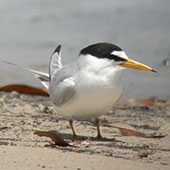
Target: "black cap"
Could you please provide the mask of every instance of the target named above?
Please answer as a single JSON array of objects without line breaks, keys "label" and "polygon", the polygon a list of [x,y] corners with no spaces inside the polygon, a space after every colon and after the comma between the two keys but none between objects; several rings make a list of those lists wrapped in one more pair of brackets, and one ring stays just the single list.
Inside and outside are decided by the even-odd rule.
[{"label": "black cap", "polygon": [[116,45],[109,43],[101,42],[103,43],[99,43],[93,44],[81,50],[79,55],[87,55],[89,54],[98,58],[104,58],[111,59],[115,61],[126,61],[126,59],[120,57],[113,54],[111,53],[114,51],[124,51],[121,48]]}]

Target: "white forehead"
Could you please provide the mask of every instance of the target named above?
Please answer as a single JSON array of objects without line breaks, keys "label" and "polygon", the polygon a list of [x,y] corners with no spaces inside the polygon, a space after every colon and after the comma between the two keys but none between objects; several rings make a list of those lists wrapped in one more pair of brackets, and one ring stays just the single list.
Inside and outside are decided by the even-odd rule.
[{"label": "white forehead", "polygon": [[113,51],[111,54],[119,57],[127,60],[128,58],[124,51]]}]

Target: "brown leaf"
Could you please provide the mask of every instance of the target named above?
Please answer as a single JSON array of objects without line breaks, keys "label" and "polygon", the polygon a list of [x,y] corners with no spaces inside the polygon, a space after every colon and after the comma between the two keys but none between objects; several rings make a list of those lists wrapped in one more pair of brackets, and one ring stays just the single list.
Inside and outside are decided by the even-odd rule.
[{"label": "brown leaf", "polygon": [[142,104],[148,106],[153,106],[151,107],[155,106],[156,101],[157,102],[161,103],[165,103],[166,101],[167,100],[162,100],[155,98],[151,98],[149,99],[135,99],[136,102],[140,104]]},{"label": "brown leaf", "polygon": [[119,130],[123,137],[124,136],[134,136],[138,137],[153,138],[162,138],[166,136],[164,135],[147,135],[143,133],[133,130],[125,128],[123,128],[111,125],[103,125],[106,126],[111,127],[119,129]]},{"label": "brown leaf", "polygon": [[156,106],[154,105],[158,102],[161,103],[165,103],[166,101],[167,100],[162,100],[155,98],[149,98],[147,99],[121,99],[119,103],[124,105],[125,104],[130,104],[128,103],[133,104],[135,104],[133,105],[139,104],[147,106],[153,106],[151,107]]},{"label": "brown leaf", "polygon": [[56,145],[61,146],[73,146],[68,143],[60,136],[56,133],[52,131],[37,131],[33,133],[41,137],[43,136],[44,137],[49,137],[49,138],[53,140],[51,141],[54,141]]},{"label": "brown leaf", "polygon": [[48,96],[47,90],[46,92],[44,89],[43,89],[32,87],[27,85],[17,84],[11,84],[13,85],[8,85],[0,88],[0,92],[1,91],[7,92],[16,91],[20,93],[26,94],[37,95]]},{"label": "brown leaf", "polygon": [[118,129],[119,129],[119,130],[123,137],[124,136],[133,136],[142,137],[146,137],[146,135],[140,132],[133,130],[125,128],[123,128],[111,125],[103,125],[105,126],[112,127]]},{"label": "brown leaf", "polygon": [[142,137],[146,137],[146,135],[142,133],[137,131],[124,128],[116,127],[121,131],[119,132],[123,135],[121,136],[133,136]]},{"label": "brown leaf", "polygon": [[142,133],[132,130],[123,128],[119,128],[120,132],[123,136],[133,136],[142,137],[146,137],[146,135]]},{"label": "brown leaf", "polygon": [[147,106],[154,106],[156,101],[156,99],[154,98],[150,99],[136,99],[136,102]]}]

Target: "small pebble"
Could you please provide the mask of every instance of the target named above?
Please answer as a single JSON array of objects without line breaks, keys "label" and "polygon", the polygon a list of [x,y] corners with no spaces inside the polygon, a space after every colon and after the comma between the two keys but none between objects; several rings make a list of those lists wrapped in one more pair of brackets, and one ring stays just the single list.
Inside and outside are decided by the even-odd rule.
[{"label": "small pebble", "polygon": [[162,165],[167,165],[169,164],[165,162],[161,162]]},{"label": "small pebble", "polygon": [[70,129],[70,126],[68,122],[64,122],[66,123],[63,123],[63,128],[68,129]]},{"label": "small pebble", "polygon": [[167,59],[163,61],[163,64],[166,66],[170,66],[170,59]]},{"label": "small pebble", "polygon": [[23,110],[28,113],[31,113],[35,111],[35,110],[31,105],[27,104],[23,107]]},{"label": "small pebble", "polygon": [[57,113],[54,108],[55,107],[50,106],[52,107],[48,107],[49,113],[55,114],[56,116]]},{"label": "small pebble", "polygon": [[140,158],[144,158],[148,156],[150,154],[145,150],[141,150],[143,151],[139,151],[137,154],[138,157]]},{"label": "small pebble", "polygon": [[40,104],[38,105],[40,112],[46,112],[47,109],[44,105]]},{"label": "small pebble", "polygon": [[18,92],[14,91],[12,91],[10,95],[11,98],[19,98],[20,94]]},{"label": "small pebble", "polygon": [[0,108],[4,108],[3,107],[5,104],[4,99],[2,98],[0,98]]}]

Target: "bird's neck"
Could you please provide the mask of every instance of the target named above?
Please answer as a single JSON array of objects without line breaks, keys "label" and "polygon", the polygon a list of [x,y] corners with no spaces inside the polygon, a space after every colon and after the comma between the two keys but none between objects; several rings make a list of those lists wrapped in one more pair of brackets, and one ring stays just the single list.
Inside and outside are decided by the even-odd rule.
[{"label": "bird's neck", "polygon": [[103,59],[99,59],[96,57],[89,55],[80,55],[78,60],[78,64],[80,68],[85,69],[93,68],[100,69],[111,66],[112,64],[112,63],[108,61]]},{"label": "bird's neck", "polygon": [[81,55],[77,61],[77,64],[80,69],[86,71],[93,72],[97,74],[101,74],[112,75],[110,76],[114,75],[112,74],[117,75],[117,77],[119,77],[122,71],[123,70],[121,66],[117,65],[113,65],[115,64],[110,60],[106,59],[100,59],[96,57],[89,55]]}]

